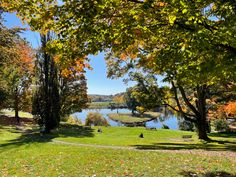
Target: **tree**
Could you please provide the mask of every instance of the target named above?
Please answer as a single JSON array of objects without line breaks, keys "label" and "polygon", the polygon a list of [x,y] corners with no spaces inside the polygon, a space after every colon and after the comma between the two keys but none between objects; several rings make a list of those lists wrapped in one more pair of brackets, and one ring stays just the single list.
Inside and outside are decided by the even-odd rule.
[{"label": "tree", "polygon": [[36,88],[33,100],[33,104],[32,113],[36,118],[38,122],[39,125],[43,128],[43,132],[46,133],[50,133],[51,130],[57,127],[58,127],[60,120],[60,102],[59,93],[58,72],[53,57],[47,50],[46,46],[48,42],[52,39],[52,35],[49,31],[46,35],[41,34],[41,48],[37,55],[37,58],[35,66],[36,68],[36,74],[35,74],[37,79],[35,84]]},{"label": "tree", "polygon": [[68,78],[66,77],[61,76],[59,77],[60,89],[60,113],[61,117],[64,117],[69,115],[72,113],[77,112],[81,112],[82,110],[83,109],[88,107],[87,102],[88,104],[89,99],[87,95],[87,85],[85,77],[83,74],[79,74],[79,76],[77,72],[77,76]]},{"label": "tree", "polygon": [[19,110],[21,110],[25,109],[25,110],[30,107],[30,91],[29,91],[32,79],[33,69],[33,64],[34,54],[32,49],[27,42],[20,38],[16,37],[14,47],[12,50],[15,51],[15,56],[11,58],[11,60],[6,61],[3,65],[3,69],[2,71],[4,79],[3,83],[4,82],[7,89],[7,100],[8,108],[14,108],[15,112],[15,117],[18,123],[20,122],[19,114]]},{"label": "tree", "polygon": [[138,83],[129,90],[131,97],[130,102],[132,106],[130,107],[136,106],[134,110],[134,107],[133,110],[140,112],[142,115],[145,111],[155,109],[161,106],[162,102],[163,95],[162,88],[159,88],[157,82],[157,81],[154,75],[150,74],[145,75],[139,72],[131,72],[129,73],[129,77],[130,78],[126,79],[126,83],[129,80]]},{"label": "tree", "polygon": [[[1,73],[0,82],[1,86],[0,91],[0,104],[1,108],[14,108],[15,112],[15,117],[19,124],[19,118],[18,111],[27,108],[25,107],[29,107],[30,102],[28,98],[30,93],[29,89],[32,75],[33,61],[32,63],[33,57],[33,51],[29,45],[26,41],[19,37],[18,33],[21,29],[17,28],[9,29],[2,25],[1,21],[0,24],[0,75]],[[27,97],[27,102],[26,100]]]},{"label": "tree", "polygon": [[[47,35],[41,35],[42,47],[38,54],[36,65],[36,77],[37,77],[35,94],[33,101],[33,113],[36,117],[40,125],[45,129],[45,133],[50,133],[51,130],[58,127],[61,117],[65,117],[74,112],[78,112],[87,107],[88,98],[87,95],[87,87],[86,80],[84,74],[84,68],[86,57],[80,58],[75,54],[76,50],[71,53],[70,55],[63,53],[66,51],[56,48],[50,46],[54,43],[56,39],[56,35],[54,39],[52,33],[48,32]],[[75,57],[75,59],[68,60],[69,55],[70,57]]]},{"label": "tree", "polygon": [[132,114],[134,114],[136,110],[137,106],[140,106],[140,103],[134,98],[132,94],[133,90],[133,88],[131,87],[129,88],[127,88],[125,94],[125,96],[124,96],[126,104],[129,110],[130,109],[132,112]]},{"label": "tree", "polygon": [[[198,135],[200,139],[208,139],[206,132],[207,112],[207,100],[211,86],[223,80],[231,81],[235,76],[235,62],[236,44],[234,31],[235,11],[235,3],[232,1],[187,1],[189,0],[164,2],[149,0],[145,1],[133,0],[121,1],[117,0],[99,1],[73,1],[65,0],[63,5],[56,6],[54,1],[36,3],[20,2],[13,2],[6,0],[4,6],[13,9],[17,9],[19,14],[29,21],[30,24],[36,29],[47,29],[50,25],[55,31],[66,39],[61,41],[67,47],[72,41],[81,48],[81,54],[93,54],[100,51],[109,49],[112,61],[118,61],[117,67],[123,69],[124,63],[129,67],[135,63],[135,67],[141,67],[155,74],[161,74],[165,76],[165,80],[173,84],[172,85],[178,109],[174,109],[181,113],[183,117],[195,123],[198,130]],[[182,100],[187,108],[187,112],[183,110],[180,100]],[[27,11],[21,8],[26,7]],[[45,11],[42,7],[47,7]]]},{"label": "tree", "polygon": [[6,63],[10,61],[17,56],[16,51],[15,49],[14,51],[15,44],[16,46],[15,40],[17,37],[17,35],[18,29],[9,29],[5,27],[2,23],[3,20],[1,14],[2,16],[2,9],[0,9],[0,86],[1,84],[0,91],[0,109],[2,108],[6,108],[7,104],[6,102],[7,100],[7,87],[4,76],[3,72],[4,66],[8,65]]}]

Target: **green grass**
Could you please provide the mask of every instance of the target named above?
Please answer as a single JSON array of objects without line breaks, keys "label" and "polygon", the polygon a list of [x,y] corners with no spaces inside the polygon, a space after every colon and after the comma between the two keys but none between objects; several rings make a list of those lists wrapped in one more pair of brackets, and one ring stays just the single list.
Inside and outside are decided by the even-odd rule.
[{"label": "green grass", "polygon": [[[22,134],[20,130],[14,127],[6,126],[0,126],[0,176],[91,176],[95,175],[100,177],[107,176],[143,176],[147,177],[154,176],[190,176],[194,174],[201,176],[216,176],[220,174],[227,174],[232,176],[236,174],[236,159],[230,155],[214,155],[214,152],[208,155],[202,152],[196,153],[189,153],[169,151],[170,144],[174,143],[179,144],[185,144],[183,149],[191,149],[190,145],[195,144],[204,149],[204,143],[198,141],[193,133],[189,132],[166,130],[146,130],[142,128],[112,127],[102,127],[103,133],[97,133],[97,127],[93,127],[93,129],[81,127],[75,125],[63,124],[59,130],[48,136],[42,136],[36,132],[29,134]],[[52,142],[53,139],[81,143],[111,145],[127,146],[138,147],[134,145],[140,144],[148,146],[162,143],[167,148],[159,148],[168,150],[164,152],[160,151],[145,151],[113,149],[90,147],[83,147],[71,145],[56,144]],[[211,137],[223,141],[230,141],[235,142],[236,134],[211,134]],[[192,134],[194,142],[184,142],[180,136],[184,134]],[[222,146],[226,146],[226,144],[215,144],[215,150],[223,150]],[[140,132],[144,132],[144,139],[137,138]],[[225,148],[226,153],[234,150]]]},{"label": "green grass", "polygon": [[[227,136],[223,136],[223,134],[218,134],[214,133],[210,134],[210,138],[214,140],[208,143],[199,141],[195,132],[190,132],[174,130],[159,129],[155,130],[148,130],[142,127],[102,127],[103,133],[98,133],[97,131],[99,127],[94,127],[91,129],[85,129],[70,125],[66,125],[70,127],[63,126],[52,135],[56,138],[55,139],[67,142],[79,143],[92,144],[104,145],[121,146],[127,146],[134,147],[138,149],[198,149],[221,150],[231,150],[236,151],[236,134],[232,134]],[[183,139],[182,136],[185,135],[192,135],[192,139]],[[139,138],[140,133],[144,133],[144,138]]]},{"label": "green grass", "polygon": [[[37,134],[29,135],[22,135],[20,132],[13,128],[7,127],[1,127],[1,134],[6,138],[0,137],[0,175],[3,176],[94,176],[92,175],[101,176],[168,176],[183,176],[189,173],[198,174],[204,174],[208,173],[215,174],[219,172],[232,174],[236,173],[236,162],[230,159],[218,156],[209,156],[211,157],[196,154],[176,153],[148,151],[117,150],[107,149],[103,149],[88,147],[81,147],[57,144],[50,143],[51,139],[43,137]],[[170,132],[166,131],[166,135],[170,135]]]},{"label": "green grass", "polygon": [[[1,114],[8,116],[13,116],[11,117],[15,116],[15,112],[13,110],[3,109],[5,110],[1,110],[0,113]],[[33,118],[33,115],[29,113],[25,112],[19,111],[19,117],[32,118]]]},{"label": "green grass", "polygon": [[115,121],[118,121],[122,123],[138,123],[145,122],[158,117],[159,115],[160,117],[160,113],[154,112],[147,112],[142,116],[135,115],[134,117],[131,113],[123,113],[115,114],[117,113],[108,114],[108,117],[111,119]]}]

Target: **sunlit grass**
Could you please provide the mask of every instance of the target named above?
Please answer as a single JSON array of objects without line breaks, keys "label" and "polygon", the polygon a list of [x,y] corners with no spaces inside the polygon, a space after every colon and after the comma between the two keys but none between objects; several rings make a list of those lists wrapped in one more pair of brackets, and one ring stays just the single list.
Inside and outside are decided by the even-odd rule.
[{"label": "sunlit grass", "polygon": [[[8,116],[13,116],[11,117],[15,116],[15,114],[14,110],[4,109],[2,110],[0,110],[0,114],[2,114]],[[31,113],[19,111],[19,117],[32,118],[33,118],[33,115]]]},{"label": "sunlit grass", "polygon": [[[220,173],[234,175],[236,172],[236,162],[234,158],[229,158],[226,156],[214,156],[214,153],[208,155],[200,153],[187,153],[171,151],[161,152],[163,151],[140,151],[134,150],[101,148],[93,147],[84,147],[76,146],[76,143],[81,143],[111,145],[128,146],[136,148],[138,144],[151,149],[151,144],[161,149],[160,143],[167,143],[162,145],[167,150],[172,150],[171,144],[176,142],[175,150],[178,144],[182,144],[183,149],[191,149],[190,145],[193,144],[193,149],[199,147],[204,149],[204,143],[199,142],[193,132],[187,132],[171,130],[146,130],[142,128],[114,127],[102,127],[103,133],[97,133],[98,126],[91,128],[67,124],[63,124],[59,130],[55,131],[51,135],[45,136],[40,135],[37,131],[29,134],[23,134],[17,127],[5,126],[0,126],[0,176],[100,176],[148,176],[182,176],[189,173],[201,176],[210,173],[215,175]],[[220,134],[215,134],[216,138],[223,140],[235,140],[234,134],[226,135],[223,139]],[[189,134],[193,135],[193,142],[184,142],[181,136],[185,134]],[[51,141],[55,140],[68,141],[75,143],[75,145],[70,145],[58,144]],[[140,132],[144,132],[144,139],[138,137]],[[182,143],[177,141],[183,141]]]}]

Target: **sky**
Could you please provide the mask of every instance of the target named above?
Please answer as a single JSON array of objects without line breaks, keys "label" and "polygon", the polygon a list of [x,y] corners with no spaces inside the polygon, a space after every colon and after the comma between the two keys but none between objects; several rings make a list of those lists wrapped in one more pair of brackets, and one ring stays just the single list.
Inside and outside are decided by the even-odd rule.
[{"label": "sky", "polygon": [[[106,66],[104,58],[104,53],[99,53],[98,55],[94,56],[90,56],[90,65],[92,66],[93,70],[89,71],[88,70],[86,74],[88,90],[88,94],[96,94],[109,95],[113,95],[117,93],[123,92],[127,89],[126,88],[132,85],[127,85],[123,83],[123,78],[115,80],[108,79],[106,76]],[[29,25],[23,25],[21,21],[18,19],[14,13],[5,13],[4,16],[5,21],[4,24],[8,27],[10,28],[15,27],[23,27],[29,29]],[[39,45],[40,38],[38,33],[27,30],[20,35],[27,40],[32,46],[33,48],[37,48]]]}]

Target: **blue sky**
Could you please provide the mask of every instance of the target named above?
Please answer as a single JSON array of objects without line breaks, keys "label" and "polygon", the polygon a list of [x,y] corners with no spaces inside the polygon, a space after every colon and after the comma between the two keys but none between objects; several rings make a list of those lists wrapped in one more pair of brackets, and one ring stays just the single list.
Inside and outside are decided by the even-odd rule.
[{"label": "blue sky", "polygon": [[[93,68],[93,70],[91,71],[87,71],[86,75],[87,79],[88,91],[89,94],[101,94],[108,95],[115,94],[120,92],[124,92],[128,86],[123,83],[122,79],[112,80],[107,78],[106,75],[106,67],[103,53],[101,53],[96,56],[92,56],[90,57],[91,59],[90,63]],[[15,14],[11,14],[7,13],[4,15],[5,21],[5,25],[10,28],[15,27],[23,27],[29,29],[29,25],[23,25],[19,19],[17,18]],[[33,47],[36,48],[39,46],[39,34],[28,30],[21,34],[22,37],[26,38]]]}]

